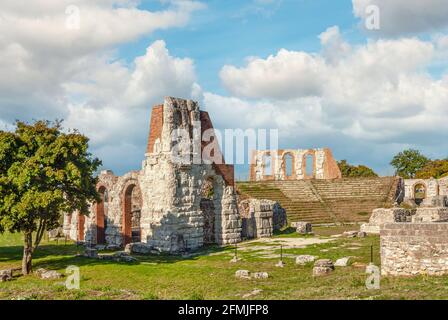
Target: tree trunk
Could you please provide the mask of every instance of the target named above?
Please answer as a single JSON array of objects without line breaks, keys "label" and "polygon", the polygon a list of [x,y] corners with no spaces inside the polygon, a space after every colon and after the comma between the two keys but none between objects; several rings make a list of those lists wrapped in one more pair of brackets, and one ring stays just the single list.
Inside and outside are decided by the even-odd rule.
[{"label": "tree trunk", "polygon": [[33,250],[32,241],[32,234],[31,232],[27,232],[24,236],[24,247],[22,263],[22,271],[23,275],[27,275],[31,273],[32,271],[32,254]]}]

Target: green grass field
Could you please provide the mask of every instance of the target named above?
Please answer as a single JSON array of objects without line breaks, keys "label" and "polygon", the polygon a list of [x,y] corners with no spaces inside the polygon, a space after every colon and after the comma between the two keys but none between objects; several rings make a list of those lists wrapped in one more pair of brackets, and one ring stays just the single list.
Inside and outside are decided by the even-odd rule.
[{"label": "green grass field", "polygon": [[[71,243],[44,242],[34,255],[34,269],[42,267],[65,273],[65,268],[70,265],[80,266],[81,275],[81,290],[67,290],[63,284],[64,280],[41,280],[35,275],[16,277],[13,281],[0,283],[0,299],[194,299],[338,299],[448,299],[448,277],[382,278],[380,290],[368,290],[365,286],[365,267],[353,266],[337,268],[330,276],[316,278],[312,278],[312,265],[304,266],[295,265],[295,256],[301,254],[310,254],[335,260],[347,256],[353,256],[357,265],[370,263],[370,245],[374,246],[374,263],[379,265],[379,237],[371,236],[363,239],[355,238],[338,238],[326,243],[314,244],[304,247],[282,249],[286,265],[283,269],[274,266],[279,259],[280,249],[279,244],[284,240],[300,240],[300,236],[286,233],[275,237],[270,241],[256,241],[240,244],[239,255],[243,260],[237,263],[230,263],[234,251],[234,247],[208,247],[191,257],[186,258],[171,256],[136,256],[138,261],[134,263],[120,263],[75,256],[84,250]],[[19,267],[22,251],[20,235],[0,235],[0,269]],[[234,278],[235,270],[246,269],[252,272],[269,272],[270,278],[262,280],[245,280]],[[324,240],[344,230],[340,228],[319,228],[315,229],[318,238]],[[250,297],[243,296],[258,288],[261,292]]]}]

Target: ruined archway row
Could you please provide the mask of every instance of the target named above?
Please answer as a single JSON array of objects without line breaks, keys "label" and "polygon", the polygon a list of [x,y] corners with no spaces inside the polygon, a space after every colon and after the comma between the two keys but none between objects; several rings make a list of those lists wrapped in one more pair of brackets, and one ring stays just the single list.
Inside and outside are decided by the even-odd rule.
[{"label": "ruined archway row", "polygon": [[140,222],[140,214],[142,206],[142,198],[140,189],[139,176],[138,172],[131,172],[121,177],[115,176],[112,171],[104,171],[98,176],[99,180],[97,185],[97,189],[100,195],[101,201],[97,203],[93,203],[90,208],[90,212],[88,216],[83,216],[76,212],[66,215],[64,228],[66,233],[74,240],[83,241],[87,244],[96,245],[102,245],[110,247],[120,247],[128,243],[141,241]]},{"label": "ruined archway row", "polygon": [[250,169],[250,181],[285,180],[320,179],[336,179],[342,177],[336,161],[333,157],[331,150],[326,147],[321,149],[309,149],[271,150],[253,151]]}]

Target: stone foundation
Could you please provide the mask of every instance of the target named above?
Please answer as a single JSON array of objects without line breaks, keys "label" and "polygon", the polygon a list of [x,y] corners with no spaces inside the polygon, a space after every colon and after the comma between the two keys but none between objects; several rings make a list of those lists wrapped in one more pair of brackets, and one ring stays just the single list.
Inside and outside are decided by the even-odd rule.
[{"label": "stone foundation", "polygon": [[374,209],[372,214],[369,220],[369,223],[361,225],[361,231],[372,234],[379,234],[382,226],[387,223],[411,222],[412,216],[416,214],[416,210],[399,208],[381,208],[377,209]]},{"label": "stone foundation", "polygon": [[272,237],[274,232],[287,225],[286,214],[285,210],[276,202],[268,200],[249,199],[239,202],[239,211],[241,215],[242,223],[242,237],[249,239],[257,238]]},{"label": "stone foundation", "polygon": [[421,274],[436,275],[441,275],[448,274],[448,223],[394,223],[390,224],[385,224],[381,230],[381,271],[383,275],[400,276],[412,276]]}]

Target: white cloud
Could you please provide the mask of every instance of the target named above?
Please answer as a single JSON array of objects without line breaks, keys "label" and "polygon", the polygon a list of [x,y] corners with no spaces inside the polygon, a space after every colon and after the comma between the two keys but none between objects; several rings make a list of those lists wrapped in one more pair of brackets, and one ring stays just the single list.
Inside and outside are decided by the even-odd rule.
[{"label": "white cloud", "polygon": [[365,11],[368,7],[373,5],[378,7],[380,11],[380,30],[373,31],[385,35],[390,35],[394,36],[403,34],[418,33],[428,31],[433,31],[448,26],[448,1],[446,0],[380,0],[352,0],[354,15],[362,20],[361,26],[365,26],[365,19],[372,13]]},{"label": "white cloud", "polygon": [[[380,145],[391,152],[405,146],[412,145],[430,149],[440,156],[447,156],[443,152],[448,146],[445,142],[448,135],[446,128],[448,121],[448,74],[437,77],[432,76],[429,70],[437,59],[447,69],[447,54],[444,35],[427,41],[412,38],[368,40],[364,45],[354,46],[345,42],[337,27],[332,27],[320,35],[322,51],[318,53],[283,50],[266,58],[251,58],[244,67],[224,66],[221,72],[222,83],[234,97],[228,98],[207,94],[204,101],[216,118],[225,118],[227,113],[234,115],[242,127],[266,127],[273,123],[280,129],[282,142],[291,146],[302,146],[311,136],[313,141],[336,146],[348,153],[347,146],[342,146],[334,137],[354,145],[361,143],[377,150]],[[228,125],[233,123],[229,118]]]},{"label": "white cloud", "polygon": [[[121,153],[112,150],[120,150],[123,155],[140,145],[143,156],[151,105],[162,101],[165,95],[196,96],[202,91],[195,81],[194,65],[191,60],[172,57],[161,40],[151,45],[143,56],[137,57],[132,65],[117,59],[113,48],[160,29],[186,26],[195,11],[204,7],[199,1],[175,0],[164,1],[166,9],[154,12],[138,8],[139,1],[129,0],[107,0],[91,1],[85,0],[31,1],[3,0],[0,5],[0,68],[2,75],[0,79],[0,123],[10,124],[16,119],[28,120],[42,118],[66,118],[65,126],[78,128],[89,136],[95,151]],[[80,29],[66,29],[66,7],[73,4],[79,9]],[[138,166],[135,158],[124,158],[120,169]]]}]

